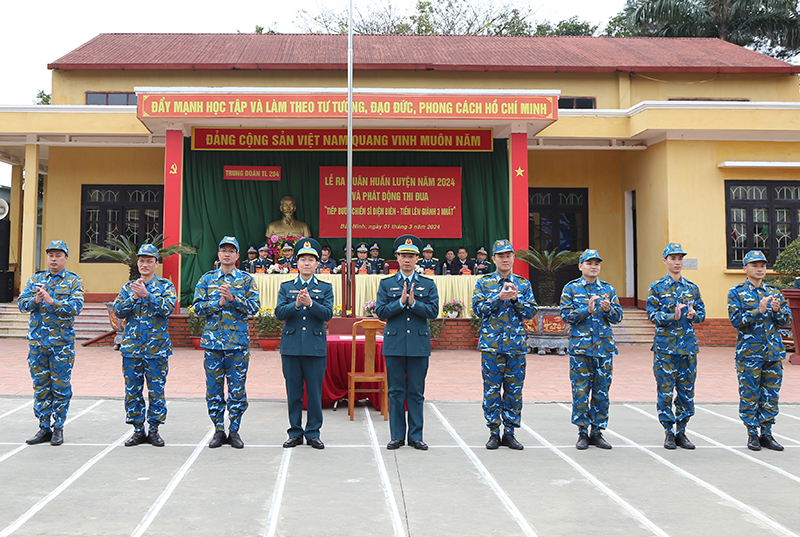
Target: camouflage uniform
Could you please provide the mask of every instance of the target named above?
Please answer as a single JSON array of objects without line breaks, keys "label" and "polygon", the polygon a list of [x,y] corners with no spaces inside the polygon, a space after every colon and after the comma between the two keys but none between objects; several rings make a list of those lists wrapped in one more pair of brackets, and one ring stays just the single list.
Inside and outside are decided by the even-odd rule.
[{"label": "camouflage uniform", "polygon": [[[694,393],[697,370],[697,358],[698,346],[693,324],[705,321],[705,309],[698,286],[682,277],[676,282],[669,274],[651,284],[649,288],[646,306],[649,320],[655,325],[655,337],[651,349],[654,353],[653,369],[657,387],[657,407],[659,419],[666,433],[672,433],[674,425],[676,434],[684,433],[689,420],[694,414]],[[675,308],[679,303],[688,306],[681,310],[681,318],[675,321]],[[690,301],[696,313],[693,319],[688,319],[686,315]],[[673,390],[675,394],[675,414],[672,409]]]},{"label": "camouflage uniform", "polygon": [[[618,353],[610,325],[618,323],[622,320],[622,311],[615,289],[608,283],[599,279],[590,284],[582,277],[568,283],[563,289],[560,301],[560,315],[570,326],[570,339],[568,351],[570,355],[570,377],[572,385],[573,402],[572,423],[578,426],[579,432],[586,433],[591,424],[592,432],[604,430],[608,423],[609,393],[612,377],[613,365],[612,356]],[[604,313],[597,300],[593,314],[588,312],[589,299],[595,294],[612,302],[610,311]]]},{"label": "camouflage uniform", "polygon": [[142,394],[145,377],[147,382],[149,407],[147,414],[147,421],[151,428],[156,428],[165,421],[167,411],[164,394],[165,384],[168,371],[168,358],[173,353],[168,327],[169,316],[174,309],[177,300],[175,288],[170,280],[155,276],[148,282],[144,282],[149,296],[137,299],[128,282],[121,290],[113,305],[113,312],[121,319],[125,319],[124,334],[121,349],[123,360],[123,373],[125,381],[125,399],[126,423],[133,425],[136,431],[142,431],[145,419],[145,402]]},{"label": "camouflage uniform", "polygon": [[[522,393],[525,376],[527,332],[523,320],[532,318],[538,309],[529,281],[512,273],[505,279],[496,271],[479,279],[476,284],[472,304],[473,312],[483,320],[479,336],[479,347],[482,353],[483,399],[482,405],[487,426],[492,434],[499,434],[501,420],[506,434],[514,435],[514,429],[521,425]],[[518,290],[518,297],[515,302],[499,300],[498,295],[506,282],[514,283]],[[501,401],[501,385],[503,392]]]},{"label": "camouflage uniform", "polygon": [[[248,406],[245,388],[246,376],[249,363],[249,348],[250,344],[248,316],[256,314],[259,309],[259,298],[251,275],[234,268],[229,275],[218,269],[205,273],[196,285],[193,304],[195,314],[206,317],[205,327],[201,340],[201,346],[205,349],[206,397],[209,415],[217,431],[224,431],[224,414],[226,403],[224,397],[224,384],[227,379],[228,391],[227,407],[230,421],[230,433],[238,432],[242,415]],[[229,283],[235,300],[219,307],[219,286]]]},{"label": "camouflage uniform", "polygon": [[[729,318],[738,333],[735,357],[740,396],[739,415],[746,427],[749,435],[757,435],[760,426],[762,434],[771,434],[771,428],[778,413],[779,392],[783,374],[782,360],[785,356],[785,350],[778,327],[792,324],[792,316],[787,303],[777,288],[763,284],[757,288],[748,280],[746,280],[730,289],[727,301]],[[770,294],[780,301],[780,310],[774,313],[769,306],[764,314],[758,311],[759,300]]]},{"label": "camouflage uniform", "polygon": [[[34,387],[34,413],[39,421],[40,428],[49,429],[53,419],[53,428],[63,429],[72,395],[71,384],[71,373],[74,361],[74,317],[82,311],[84,300],[84,291],[81,277],[69,271],[63,270],[57,274],[45,271],[34,274],[28,281],[18,300],[19,311],[30,314],[28,335],[29,345],[28,361]],[[55,302],[52,306],[42,302],[36,305],[37,284],[43,284]]]}]

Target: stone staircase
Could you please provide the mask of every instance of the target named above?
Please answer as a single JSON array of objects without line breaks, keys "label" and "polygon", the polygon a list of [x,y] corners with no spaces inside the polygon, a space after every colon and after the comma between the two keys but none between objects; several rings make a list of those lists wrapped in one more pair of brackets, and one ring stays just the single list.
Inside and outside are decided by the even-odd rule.
[{"label": "stone staircase", "polygon": [[623,318],[622,322],[616,325],[612,325],[612,329],[616,343],[623,345],[652,345],[654,334],[654,325],[648,320],[646,311],[635,308],[623,308]]},{"label": "stone staircase", "polygon": [[[87,340],[105,333],[112,329],[109,320],[106,305],[101,303],[85,303],[82,312],[75,318],[75,328],[76,340]],[[0,303],[0,338],[23,338],[27,335],[29,314],[19,312],[16,301],[9,303]]]}]

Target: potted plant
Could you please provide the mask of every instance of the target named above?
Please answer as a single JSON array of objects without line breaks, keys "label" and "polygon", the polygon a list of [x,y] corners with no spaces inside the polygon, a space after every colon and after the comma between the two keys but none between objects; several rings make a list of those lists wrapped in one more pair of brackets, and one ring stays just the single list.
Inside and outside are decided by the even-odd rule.
[{"label": "potted plant", "polygon": [[457,299],[453,299],[445,303],[442,308],[444,312],[448,318],[455,318],[461,315],[465,308],[463,302]]},{"label": "potted plant", "polygon": [[260,347],[264,350],[276,350],[280,344],[280,338],[283,327],[283,322],[276,317],[274,312],[274,308],[268,307],[261,307],[257,313],[254,319],[256,331],[259,337],[258,342]]},{"label": "potted plant", "polygon": [[372,300],[365,302],[363,309],[364,315],[367,316],[377,316],[375,312],[376,305],[376,301],[375,300]]},{"label": "potted plant", "polygon": [[473,332],[475,343],[476,349],[479,344],[479,336],[482,325],[482,319],[475,314],[473,310],[470,310],[469,314],[470,316],[470,327]]},{"label": "potted plant", "polygon": [[556,273],[565,266],[577,264],[581,253],[568,251],[526,250],[518,250],[515,254],[516,258],[525,262],[539,271],[539,299],[540,305],[550,306],[551,305],[557,305],[555,294],[555,289]]},{"label": "potted plant", "polygon": [[[106,246],[91,244],[85,244],[81,260],[94,259],[104,259],[123,264],[129,267],[129,280],[137,280],[140,276],[137,263],[139,247],[124,235],[106,240]],[[149,242],[157,247],[159,252],[159,259],[163,260],[172,255],[196,255],[196,249],[190,245],[180,242],[166,247],[162,247],[166,238],[160,233]]]},{"label": "potted plant", "polygon": [[784,281],[773,281],[776,279],[770,278],[769,284],[779,287],[789,287],[782,289],[782,293],[787,300],[793,317],[792,324],[792,332],[795,345],[795,351],[790,357],[790,363],[795,364],[800,363],[800,355],[797,350],[797,342],[800,341],[800,288],[794,288],[797,284],[796,278],[800,277],[800,238],[793,241],[780,253],[773,266],[774,271],[784,276]]},{"label": "potted plant", "polygon": [[201,350],[201,345],[200,347],[202,333],[205,327],[205,317],[196,314],[192,306],[189,306],[188,311],[188,325],[191,336],[192,343],[195,349]]},{"label": "potted plant", "polygon": [[427,319],[428,328],[431,340],[437,339],[440,335],[444,327],[444,318],[438,318],[436,319]]}]

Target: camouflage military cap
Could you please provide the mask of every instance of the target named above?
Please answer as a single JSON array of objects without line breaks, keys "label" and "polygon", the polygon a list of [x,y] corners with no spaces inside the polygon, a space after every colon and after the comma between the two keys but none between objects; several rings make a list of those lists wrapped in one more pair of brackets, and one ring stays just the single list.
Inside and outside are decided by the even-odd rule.
[{"label": "camouflage military cap", "polygon": [[511,252],[515,252],[514,251],[513,247],[510,241],[506,239],[501,239],[503,240],[498,240],[494,242],[492,250],[494,256],[501,253]]},{"label": "camouflage military cap", "polygon": [[46,252],[49,252],[53,250],[60,250],[64,252],[66,256],[69,256],[69,250],[67,244],[62,240],[53,240],[46,249]]},{"label": "camouflage military cap", "polygon": [[306,254],[314,255],[319,260],[321,253],[321,247],[318,241],[312,238],[305,238],[297,241],[294,248],[294,255],[297,257]]},{"label": "camouflage military cap", "polygon": [[393,246],[396,253],[410,253],[419,255],[422,247],[422,243],[420,239],[414,235],[408,234],[399,237],[395,240]]},{"label": "camouflage military cap", "polygon": [[159,256],[158,248],[152,244],[143,244],[138,251],[137,256],[149,256],[153,257],[158,258]]},{"label": "camouflage military cap", "polygon": [[593,249],[587,249],[580,255],[579,263],[583,263],[588,260],[592,259],[596,259],[602,263],[602,259],[597,251]]},{"label": "camouflage military cap", "polygon": [[663,258],[667,258],[669,255],[680,254],[686,255],[686,251],[683,251],[682,246],[678,243],[669,243],[665,248],[663,252]]},{"label": "camouflage military cap", "polygon": [[235,247],[237,254],[239,251],[239,244],[236,238],[232,236],[226,236],[220,241],[219,246],[219,248],[226,244],[231,245]]},{"label": "camouflage military cap", "polygon": [[743,267],[752,262],[761,261],[766,262],[767,260],[763,253],[758,250],[752,250],[746,254],[743,260]]}]

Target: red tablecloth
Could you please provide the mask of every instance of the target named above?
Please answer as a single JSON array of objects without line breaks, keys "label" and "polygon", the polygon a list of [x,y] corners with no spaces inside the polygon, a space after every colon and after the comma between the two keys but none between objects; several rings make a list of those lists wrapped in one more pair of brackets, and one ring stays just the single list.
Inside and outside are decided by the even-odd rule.
[{"label": "red tablecloth", "polygon": [[[347,397],[348,393],[348,374],[350,370],[352,358],[352,341],[350,336],[343,336],[333,335],[327,337],[327,365],[322,390],[322,406],[331,406],[334,402]],[[381,391],[374,392],[363,392],[355,394],[357,399],[367,398],[373,405],[376,410],[380,411],[381,405]],[[375,368],[378,373],[384,371],[385,363],[382,353],[382,339],[378,338],[376,342],[376,361]],[[363,370],[364,358],[364,339],[356,339],[356,365],[358,370]],[[356,389],[374,388],[380,390],[380,383],[358,383]]]}]

